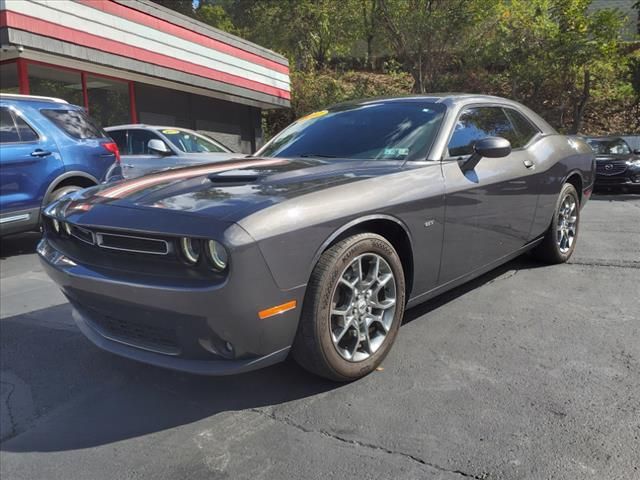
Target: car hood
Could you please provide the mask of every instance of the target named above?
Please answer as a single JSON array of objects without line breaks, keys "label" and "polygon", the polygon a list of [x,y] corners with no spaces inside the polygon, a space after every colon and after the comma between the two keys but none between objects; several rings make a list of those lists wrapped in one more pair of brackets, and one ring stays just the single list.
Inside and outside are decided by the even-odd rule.
[{"label": "car hood", "polygon": [[71,211],[102,209],[109,207],[120,207],[184,212],[232,222],[263,208],[319,190],[380,175],[401,168],[403,161],[356,161],[352,160],[303,158],[294,159],[249,157],[210,164],[185,167],[156,173],[134,179],[102,185],[86,190],[74,200]]},{"label": "car hood", "polygon": [[596,155],[596,161],[603,161],[601,162],[610,161],[624,161],[633,160],[637,158],[636,155],[632,154],[614,155]]}]

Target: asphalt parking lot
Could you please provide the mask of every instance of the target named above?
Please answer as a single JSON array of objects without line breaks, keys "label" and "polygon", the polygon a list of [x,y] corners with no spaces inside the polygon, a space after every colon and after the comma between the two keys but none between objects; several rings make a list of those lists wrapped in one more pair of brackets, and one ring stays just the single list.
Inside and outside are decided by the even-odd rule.
[{"label": "asphalt parking lot", "polygon": [[598,195],[584,208],[577,252],[568,265],[544,266],[525,256],[410,312],[384,368],[353,384],[337,385],[309,375],[290,362],[245,375],[220,378],[197,377],[158,369],[112,356],[97,349],[79,333],[71,319],[69,305],[42,272],[34,253],[37,234],[2,239],[0,328],[1,410],[0,477],[4,479],[255,479],[313,478],[406,479],[640,479],[640,195]]}]

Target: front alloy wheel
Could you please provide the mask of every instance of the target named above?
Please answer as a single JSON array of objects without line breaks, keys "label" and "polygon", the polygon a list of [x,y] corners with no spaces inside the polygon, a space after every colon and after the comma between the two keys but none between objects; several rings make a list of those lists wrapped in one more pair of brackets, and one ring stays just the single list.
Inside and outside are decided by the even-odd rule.
[{"label": "front alloy wheel", "polygon": [[348,381],[357,379],[373,371],[382,361],[390,349],[396,336],[404,313],[405,299],[405,280],[401,261],[393,246],[382,236],[370,233],[362,233],[347,238],[337,243],[324,252],[314,269],[309,282],[297,334],[292,351],[295,360],[309,371],[336,381]]},{"label": "front alloy wheel", "polygon": [[359,256],[346,268],[335,288],[332,300],[332,307],[330,315],[332,341],[339,354],[347,361],[358,362],[367,359],[381,347],[392,326],[396,307],[396,281],[390,266],[381,256],[373,253],[368,253]]}]

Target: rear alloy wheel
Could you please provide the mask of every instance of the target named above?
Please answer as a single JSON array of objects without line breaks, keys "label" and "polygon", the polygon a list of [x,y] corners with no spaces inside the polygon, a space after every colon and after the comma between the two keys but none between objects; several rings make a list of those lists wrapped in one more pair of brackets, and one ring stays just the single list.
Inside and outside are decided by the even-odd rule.
[{"label": "rear alloy wheel", "polygon": [[561,191],[551,224],[542,242],[532,252],[535,256],[544,261],[553,264],[566,262],[571,256],[575,248],[579,229],[580,211],[580,207],[578,194],[574,186],[570,184],[565,184]]},{"label": "rear alloy wheel", "polygon": [[338,381],[354,380],[368,374],[378,366],[387,354],[395,338],[403,316],[405,301],[405,288],[404,275],[399,257],[391,244],[379,235],[367,233],[352,236],[334,245],[322,255],[312,274],[305,299],[301,321],[293,349],[294,358],[305,368],[321,376]]}]

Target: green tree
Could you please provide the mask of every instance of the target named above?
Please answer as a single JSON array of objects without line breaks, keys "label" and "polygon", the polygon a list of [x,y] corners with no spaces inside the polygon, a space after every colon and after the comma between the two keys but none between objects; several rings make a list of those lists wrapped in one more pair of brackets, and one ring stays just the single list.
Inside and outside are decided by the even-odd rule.
[{"label": "green tree", "polygon": [[493,12],[497,2],[493,0],[378,0],[381,19],[386,31],[389,44],[404,69],[413,76],[415,83],[414,90],[419,93],[436,90],[443,87],[444,72],[456,67],[467,47],[477,44],[489,30],[494,16]]},{"label": "green tree", "polygon": [[580,132],[588,102],[608,90],[606,95],[616,95],[617,81],[624,66],[621,56],[620,35],[625,20],[618,11],[609,9],[589,11],[591,0],[504,0],[499,7],[499,22],[495,34],[487,45],[484,58],[480,60],[485,66],[491,65],[497,72],[494,78],[494,89],[497,82],[504,82],[503,89],[513,98],[546,111],[546,115],[555,125],[572,133]]}]

